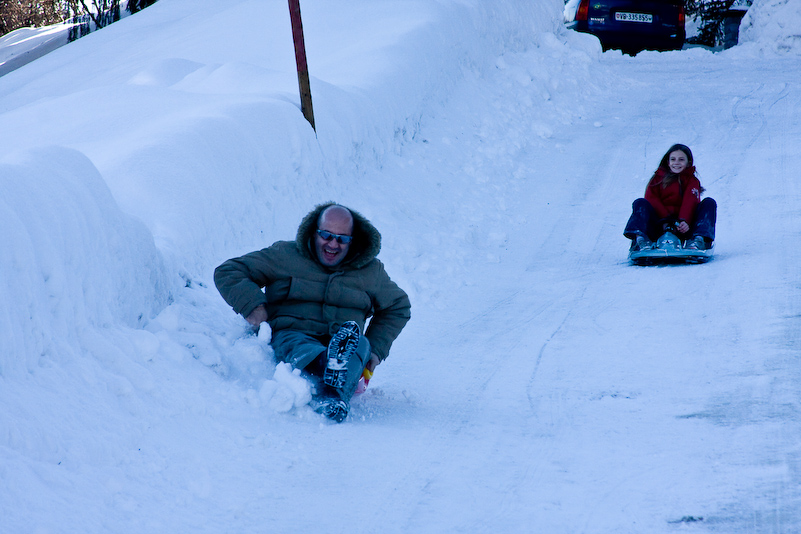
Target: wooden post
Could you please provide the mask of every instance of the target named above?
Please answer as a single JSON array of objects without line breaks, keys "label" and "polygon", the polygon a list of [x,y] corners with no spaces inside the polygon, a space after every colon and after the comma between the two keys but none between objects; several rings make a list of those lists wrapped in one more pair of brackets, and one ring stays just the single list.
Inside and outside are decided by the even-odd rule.
[{"label": "wooden post", "polygon": [[316,133],[313,111],[312,101],[306,56],[299,0],[288,0],[292,29],[298,78],[301,106],[301,110],[304,116],[311,125]]}]

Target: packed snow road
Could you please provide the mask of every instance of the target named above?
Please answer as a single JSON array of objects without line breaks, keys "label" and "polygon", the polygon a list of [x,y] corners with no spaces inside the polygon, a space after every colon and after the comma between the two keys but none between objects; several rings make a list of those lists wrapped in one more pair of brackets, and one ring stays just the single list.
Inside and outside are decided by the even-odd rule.
[{"label": "packed snow road", "polygon": [[[526,91],[526,74],[537,69],[525,55],[505,58],[494,77],[457,95],[438,121],[423,131],[426,142],[412,147],[385,173],[425,175],[442,188],[441,201],[410,197],[400,201],[423,206],[422,215],[456,254],[452,285],[415,310],[415,321],[399,342],[397,359],[386,365],[414,393],[413,437],[392,435],[391,442],[402,442],[410,460],[399,483],[406,497],[392,504],[405,532],[440,523],[458,531],[524,531],[527,524],[536,532],[671,532],[680,528],[716,532],[792,532],[801,528],[799,478],[799,254],[792,244],[801,232],[795,171],[801,164],[801,91],[793,75],[801,65],[797,59],[766,62],[722,57],[691,50],[672,54],[645,53],[633,59],[607,53],[593,73],[597,82],[577,99],[572,123],[537,136],[542,110]],[[621,234],[633,200],[639,196],[665,150],[676,141],[692,147],[702,184],[719,205],[716,257],[709,265],[641,268],[625,263],[628,242]],[[374,479],[384,485],[398,474],[377,448]],[[366,509],[383,510],[389,501]],[[369,395],[361,410],[370,411]],[[442,210],[453,203],[456,214]]]}]

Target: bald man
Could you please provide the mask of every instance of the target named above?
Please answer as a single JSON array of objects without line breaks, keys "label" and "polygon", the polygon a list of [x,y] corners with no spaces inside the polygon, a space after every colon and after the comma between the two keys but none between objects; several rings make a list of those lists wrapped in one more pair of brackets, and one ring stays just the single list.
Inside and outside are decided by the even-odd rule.
[{"label": "bald man", "polygon": [[349,413],[350,402],[365,368],[370,372],[389,355],[390,347],[410,318],[410,304],[407,294],[390,279],[377,257],[380,250],[381,236],[377,229],[359,213],[333,202],[318,206],[305,216],[300,225],[294,241],[280,241],[265,249],[226,261],[214,271],[215,284],[225,301],[255,327],[267,321],[272,331],[272,345],[277,359],[304,371],[313,384],[314,393],[313,408],[335,422],[343,422]]}]

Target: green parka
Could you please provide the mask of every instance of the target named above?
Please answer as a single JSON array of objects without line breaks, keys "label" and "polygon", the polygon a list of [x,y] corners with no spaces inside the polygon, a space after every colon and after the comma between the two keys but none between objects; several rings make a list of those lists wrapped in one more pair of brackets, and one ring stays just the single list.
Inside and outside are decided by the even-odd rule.
[{"label": "green parka", "polygon": [[363,332],[368,317],[371,321],[365,334],[371,345],[371,349],[382,361],[387,357],[392,343],[410,318],[410,302],[406,293],[389,278],[382,263],[376,258],[381,246],[381,235],[369,221],[357,212],[350,210],[354,220],[353,238],[346,258],[333,268],[326,267],[317,260],[313,241],[318,219],[322,211],[334,203],[326,203],[318,206],[305,216],[299,227],[295,241],[280,241],[267,248],[226,261],[215,270],[214,281],[223,298],[238,313],[246,317],[261,304],[265,305],[270,326],[273,332],[289,328],[317,336],[332,336],[343,322],[350,320],[356,321]]}]

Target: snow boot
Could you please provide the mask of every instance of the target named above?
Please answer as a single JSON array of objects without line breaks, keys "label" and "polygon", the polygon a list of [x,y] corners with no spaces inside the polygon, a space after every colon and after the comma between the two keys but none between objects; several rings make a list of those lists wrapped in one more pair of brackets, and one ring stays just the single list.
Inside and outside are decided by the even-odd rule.
[{"label": "snow boot", "polygon": [[641,235],[637,235],[636,237],[632,239],[632,243],[630,249],[632,251],[651,250],[654,246],[653,242],[648,238]]},{"label": "snow boot", "polygon": [[347,417],[349,410],[349,404],[345,401],[341,399],[333,397],[326,396],[313,399],[312,406],[315,412],[323,415],[327,418],[337,423],[343,422]]},{"label": "snow boot", "polygon": [[348,364],[350,359],[354,354],[359,343],[360,335],[359,325],[353,321],[348,321],[343,323],[339,330],[330,340],[327,351],[327,363],[323,375],[323,382],[329,386],[340,389],[344,387],[347,381],[348,369]]},{"label": "snow boot", "polygon": [[685,242],[684,249],[689,250],[697,250],[702,251],[707,249],[707,246],[705,240],[702,236],[696,236],[690,239]]}]

